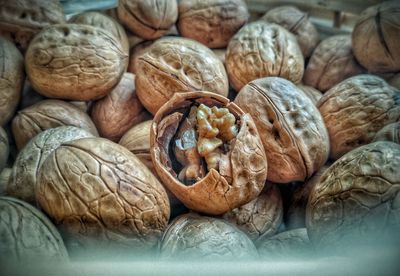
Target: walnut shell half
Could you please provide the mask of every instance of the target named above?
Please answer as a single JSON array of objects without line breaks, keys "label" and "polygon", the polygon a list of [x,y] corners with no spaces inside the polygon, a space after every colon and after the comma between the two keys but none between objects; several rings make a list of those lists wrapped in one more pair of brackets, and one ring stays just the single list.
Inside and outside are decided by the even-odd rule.
[{"label": "walnut shell half", "polygon": [[[157,112],[152,124],[150,140],[152,160],[158,175],[166,187],[184,204],[190,209],[209,214],[221,214],[247,203],[257,197],[264,187],[267,171],[267,164],[261,140],[251,116],[243,112],[238,106],[227,99],[214,93],[204,92],[177,93]],[[187,186],[179,180],[175,169],[176,163],[170,153],[172,143],[171,142],[186,118],[188,111],[200,104],[210,107],[214,106],[227,108],[235,116],[239,129],[236,137],[232,139],[226,152],[218,158],[219,170],[212,168],[202,178]]]}]

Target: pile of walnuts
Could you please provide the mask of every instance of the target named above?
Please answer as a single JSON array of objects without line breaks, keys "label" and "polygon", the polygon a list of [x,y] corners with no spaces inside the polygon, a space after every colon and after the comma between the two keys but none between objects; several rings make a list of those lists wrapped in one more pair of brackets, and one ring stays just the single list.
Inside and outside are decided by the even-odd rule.
[{"label": "pile of walnuts", "polygon": [[400,214],[400,4],[386,1],[361,13],[351,35],[337,35],[321,40],[317,29],[304,11],[292,6],[282,6],[270,10],[262,17],[252,22],[244,0],[156,0],[150,1],[120,0],[117,9],[85,12],[67,19],[58,0],[0,1],[0,258],[19,260],[79,260],[95,254],[99,257],[132,260],[139,255],[165,260],[178,259],[215,260],[317,257],[321,251],[330,256],[345,249],[349,252],[361,251],[365,244],[384,249],[399,246]]}]

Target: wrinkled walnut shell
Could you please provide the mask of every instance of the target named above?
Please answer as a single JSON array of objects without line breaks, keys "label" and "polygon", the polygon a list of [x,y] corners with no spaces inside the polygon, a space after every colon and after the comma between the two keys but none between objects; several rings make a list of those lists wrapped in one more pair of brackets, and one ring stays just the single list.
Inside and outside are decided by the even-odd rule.
[{"label": "wrinkled walnut shell", "polygon": [[400,228],[400,170],[400,145],[390,142],[376,142],[358,148],[348,153],[335,162],[322,176],[320,180],[311,191],[307,207],[306,220],[307,228],[310,239],[317,247],[332,248],[336,247],[341,251],[348,245],[358,241],[385,238],[392,230],[397,238]]},{"label": "wrinkled walnut shell", "polygon": [[176,218],[168,227],[163,236],[160,247],[160,255],[161,259],[179,260],[185,259],[204,260],[211,260],[220,259],[229,261],[246,258],[251,260],[258,257],[257,251],[251,240],[245,234],[235,227],[221,219],[203,216],[198,215],[194,213],[189,213]]},{"label": "wrinkled walnut shell", "polygon": [[325,92],[335,85],[344,80],[355,75],[361,74],[364,70],[358,63],[352,53],[351,36],[347,35],[335,35],[337,36],[332,36],[322,41],[314,51],[307,65],[304,75],[304,84],[314,87],[320,91]]},{"label": "wrinkled walnut shell", "polygon": [[42,262],[53,261],[68,261],[68,255],[62,239],[57,230],[47,217],[34,207],[24,202],[14,198],[8,197],[0,197],[0,236],[1,243],[0,252],[0,256],[5,259],[24,262],[29,261],[38,261]]},{"label": "wrinkled walnut shell", "polygon": [[210,0],[206,1],[200,0],[180,0],[178,3],[179,18],[177,24],[180,33],[183,37],[187,37],[196,40],[210,48],[221,48],[226,47],[232,36],[247,22],[249,15],[246,4],[243,0]]},{"label": "wrinkled walnut shell", "polygon": [[227,71],[231,84],[236,91],[238,91],[249,82],[259,78],[273,76],[281,77],[289,80],[295,83],[299,83],[302,79],[304,71],[304,59],[295,37],[285,29],[275,24],[262,21],[257,21],[246,25],[232,38],[228,45],[225,60]]},{"label": "wrinkled walnut shell", "polygon": [[387,125],[378,131],[375,136],[372,142],[381,141],[386,141],[393,142],[399,144],[400,144],[400,122],[395,122],[397,123],[392,123]]},{"label": "wrinkled walnut shell", "polygon": [[18,149],[21,150],[29,140],[45,129],[54,128],[60,126],[66,125],[79,127],[91,133],[96,136],[99,136],[95,126],[88,115],[73,105],[63,101],[55,100],[44,100],[33,105],[18,112],[17,116],[15,116],[12,122],[12,130],[16,144]]},{"label": "wrinkled walnut shell", "polygon": [[39,205],[66,233],[89,248],[101,245],[125,249],[144,249],[155,246],[167,225],[170,213],[170,209],[168,199],[164,189],[157,179],[140,161],[136,156],[123,147],[103,138],[86,138],[64,143],[50,154],[43,164],[38,174],[36,194]]},{"label": "wrinkled walnut shell", "polygon": [[10,168],[4,168],[0,173],[0,196],[6,195],[6,189],[11,175],[12,169]]},{"label": "wrinkled walnut shell", "polygon": [[118,5],[117,12],[119,20],[131,31],[139,36],[149,40],[153,40],[162,36],[167,32],[176,21],[178,17],[177,0],[148,0],[144,1],[140,0],[120,0]]},{"label": "wrinkled walnut shell", "polygon": [[47,97],[72,100],[81,100],[85,101],[98,99],[108,94],[119,81],[127,66],[128,60],[128,56],[124,51],[119,41],[107,31],[93,26],[76,24],[60,24],[50,26],[41,31],[31,42],[25,56],[26,71],[32,85],[37,92]]},{"label": "wrinkled walnut shell", "polygon": [[283,216],[283,209],[282,198],[279,190],[275,184],[267,183],[260,195],[255,199],[248,203],[230,211],[230,212],[224,214],[223,218],[236,226],[245,233],[253,240],[257,239],[261,236],[271,236],[275,234],[282,222]]},{"label": "wrinkled walnut shell", "polygon": [[388,1],[368,8],[362,12],[358,20],[353,29],[352,38],[352,45],[354,54],[360,64],[367,68],[369,72],[381,73],[390,72],[395,72],[400,71],[400,21],[400,4],[396,1]]},{"label": "wrinkled walnut shell", "polygon": [[140,56],[135,64],[136,72],[136,83],[137,94],[140,100],[147,110],[153,114],[176,93],[180,92],[199,91],[210,91],[227,97],[229,88],[228,80],[223,63],[216,57],[212,51],[203,45],[195,41],[183,38],[170,37],[157,40],[147,49],[144,54]]},{"label": "wrinkled walnut shell", "polygon": [[24,70],[24,61],[23,57],[16,47],[10,42],[0,36],[0,126],[6,125],[11,118],[13,116],[21,97],[21,93],[25,77]]},{"label": "wrinkled walnut shell", "polygon": [[268,11],[262,18],[262,20],[277,24],[283,27],[296,36],[298,42],[303,55],[306,58],[310,56],[317,45],[319,40],[318,32],[315,26],[311,22],[308,18],[308,14],[301,11],[297,8],[293,6],[279,6],[281,7],[274,8]]},{"label": "wrinkled walnut shell", "polygon": [[6,165],[9,153],[9,144],[7,134],[1,126],[0,129],[0,173]]},{"label": "wrinkled walnut shell", "polygon": [[134,75],[130,73],[125,73],[117,86],[107,95],[103,98],[93,103],[91,111],[91,117],[98,130],[101,137],[104,137],[116,142],[133,126],[151,117],[149,113],[144,108],[137,97],[135,89]]},{"label": "wrinkled walnut shell", "polygon": [[34,36],[36,34],[43,28],[55,24],[64,23],[65,19],[62,6],[58,0],[16,0],[12,1],[4,0],[0,0],[0,33],[11,37],[18,48],[24,50],[28,47],[29,43]]},{"label": "wrinkled walnut shell", "polygon": [[323,94],[318,90],[313,87],[305,85],[299,84],[296,86],[301,89],[304,93],[305,94],[309,97],[314,104],[315,105],[317,105],[318,101],[319,101]]},{"label": "wrinkled walnut shell", "polygon": [[336,159],[355,148],[368,143],[372,141],[377,131],[386,125],[400,120],[400,92],[393,87],[389,86],[384,80],[376,76],[370,75],[359,75],[354,77],[347,79],[335,86],[325,93],[318,103],[318,107],[323,118],[329,133],[329,138],[331,147],[330,152],[330,158]]},{"label": "wrinkled walnut shell", "polygon": [[[207,92],[192,92],[188,93],[178,93],[158,111],[153,120],[150,139],[151,153],[153,163],[159,177],[167,188],[188,208],[203,213],[216,215],[221,214],[247,203],[256,198],[264,187],[267,171],[267,164],[261,140],[251,117],[243,112],[238,106],[222,96]],[[199,181],[187,187],[177,179],[176,174],[172,168],[167,141],[176,133],[179,121],[165,122],[164,118],[168,119],[170,114],[188,109],[194,103],[203,103],[208,106],[221,106],[227,108],[240,122],[239,132],[231,144],[232,145],[227,158],[223,174],[213,168]]]},{"label": "wrinkled walnut shell", "polygon": [[10,180],[7,186],[7,195],[13,196],[31,204],[36,205],[35,189],[36,185],[37,174],[44,161],[50,153],[63,143],[82,138],[93,137],[91,133],[86,130],[72,126],[62,126],[60,127],[48,129],[40,133],[31,139],[23,149],[19,153],[13,166]]},{"label": "wrinkled walnut shell", "polygon": [[255,123],[260,134],[268,161],[268,180],[273,182],[282,183],[287,183],[293,181],[303,181],[308,178],[326,162],[329,152],[329,143],[328,134],[321,116],[317,108],[305,94],[291,82],[281,78],[271,77],[256,80],[249,83],[239,92],[234,102],[246,112],[252,115]]}]

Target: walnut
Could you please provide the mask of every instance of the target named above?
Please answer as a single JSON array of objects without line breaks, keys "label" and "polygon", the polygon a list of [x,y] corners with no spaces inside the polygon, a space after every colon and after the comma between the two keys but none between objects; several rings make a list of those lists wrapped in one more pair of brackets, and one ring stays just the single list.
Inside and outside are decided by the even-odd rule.
[{"label": "walnut", "polygon": [[306,58],[310,56],[317,45],[319,40],[318,32],[315,26],[311,22],[308,18],[308,14],[299,10],[299,9],[293,6],[281,6],[272,9],[267,12],[262,18],[262,20],[277,24],[283,27],[296,36],[298,42],[303,55]]},{"label": "walnut", "polygon": [[134,82],[135,76],[130,73],[125,73],[119,83],[108,95],[101,99],[94,102],[91,111],[91,117],[99,132],[100,136],[104,137],[116,142],[121,138],[123,134],[133,126],[147,119],[151,118],[150,114],[145,110],[137,97]]},{"label": "walnut", "polygon": [[252,115],[263,143],[268,162],[268,180],[273,182],[282,183],[287,183],[293,181],[303,181],[307,179],[325,163],[328,157],[329,151],[329,143],[328,134],[322,118],[317,108],[307,96],[291,82],[282,78],[272,77],[255,80],[249,83],[239,92],[234,102],[246,112]]},{"label": "walnut", "polygon": [[376,76],[370,75],[359,75],[345,80],[335,86],[325,93],[318,103],[318,107],[322,115],[329,134],[330,146],[330,158],[336,159],[355,148],[368,143],[372,141],[377,131],[386,125],[400,120],[400,104],[399,91],[389,85],[382,79]]},{"label": "walnut", "polygon": [[3,128],[1,126],[0,128],[0,172],[5,168],[9,154],[9,144],[7,134]]},{"label": "walnut", "polygon": [[72,126],[62,126],[60,127],[48,129],[40,133],[31,139],[23,149],[19,153],[13,166],[11,176],[6,189],[8,195],[21,199],[31,204],[36,205],[35,189],[36,185],[37,174],[44,161],[50,153],[63,143],[86,137],[94,137],[91,133],[86,130]]},{"label": "walnut", "polygon": [[6,188],[10,178],[12,170],[11,168],[4,168],[0,173],[0,196],[6,195]]},{"label": "walnut", "polygon": [[306,228],[301,228],[283,232],[271,237],[263,237],[257,241],[257,248],[261,259],[265,259],[298,258],[303,258],[308,256],[312,256],[313,252],[313,248],[308,237]]},{"label": "walnut", "polygon": [[372,142],[381,141],[388,141],[400,144],[400,122],[395,122],[397,123],[392,123],[387,125],[378,131],[374,137],[374,138]]},{"label": "walnut", "polygon": [[2,262],[5,259],[21,262],[32,261],[46,262],[51,261],[68,261],[68,255],[62,239],[56,228],[52,224],[44,214],[32,206],[20,200],[9,197],[0,197],[0,235],[1,239],[0,256],[2,256]]},{"label": "walnut", "polygon": [[249,15],[245,1],[241,0],[210,0],[206,1],[198,0],[180,0],[178,3],[179,16],[177,26],[181,35],[198,41],[210,48],[221,48],[226,47],[232,36],[247,22]]},{"label": "walnut", "polygon": [[24,69],[24,60],[21,54],[11,42],[0,36],[0,109],[0,126],[5,125],[13,116],[21,97],[22,86],[25,78]]},{"label": "walnut", "polygon": [[325,92],[338,83],[352,76],[363,73],[365,70],[359,65],[352,52],[351,39],[351,35],[335,35],[337,36],[332,36],[322,41],[314,51],[307,65],[304,76],[304,84],[314,87],[320,91]]},{"label": "walnut", "polygon": [[[366,242],[376,241],[379,245],[378,239],[385,239],[392,240],[397,237],[400,229],[399,189],[400,171],[400,145],[390,142],[376,142],[358,148],[344,155],[325,171],[320,180],[311,191],[307,206],[306,221],[309,238],[317,248],[337,249],[341,252],[361,241],[364,247]],[[393,236],[389,235],[392,231]]]},{"label": "walnut", "polygon": [[241,230],[247,234],[252,240],[256,240],[261,236],[271,236],[275,234],[282,222],[283,216],[283,209],[282,198],[279,190],[275,184],[271,183],[267,183],[262,192],[258,197],[250,202],[235,209],[223,215],[223,218],[237,226]]},{"label": "walnut", "polygon": [[181,216],[175,219],[168,227],[163,236],[160,247],[160,258],[166,260],[180,260],[184,259],[201,260],[228,260],[253,259],[258,257],[257,251],[251,240],[241,231],[232,225],[220,219],[198,215],[194,213],[190,213]]},{"label": "walnut", "polygon": [[30,106],[48,98],[45,97],[34,90],[28,78],[26,78],[23,86],[21,98],[18,108],[20,110]]},{"label": "walnut", "polygon": [[358,61],[370,72],[380,73],[391,72],[396,72],[400,71],[400,47],[397,46],[400,44],[400,4],[396,1],[389,1],[368,8],[362,12],[358,20],[353,29],[352,38],[352,45],[354,54]]},{"label": "walnut", "polygon": [[227,48],[225,62],[230,82],[234,89],[238,91],[249,82],[259,78],[271,76],[276,76],[288,79],[295,83],[299,83],[303,77],[304,69],[304,59],[295,37],[283,28],[278,25],[261,21],[246,24],[231,40]]},{"label": "walnut", "polygon": [[138,60],[140,56],[144,54],[150,47],[154,42],[155,41],[146,41],[139,43],[131,48],[128,70],[128,72],[130,72],[134,74],[136,74],[136,65],[138,64]]},{"label": "walnut", "polygon": [[65,19],[62,6],[58,0],[16,0],[14,1],[0,0],[0,34],[9,36],[17,46],[17,47],[24,51],[28,46],[31,40],[41,29],[54,24],[65,23]]},{"label": "walnut", "polygon": [[[251,117],[227,99],[217,94],[206,92],[177,93],[159,110],[154,118],[151,130],[151,152],[153,163],[159,177],[167,188],[188,208],[203,213],[216,215],[221,214],[247,203],[254,199],[261,192],[266,178],[267,164],[260,138]],[[198,110],[215,109],[211,114],[225,115],[230,114],[234,116],[237,135],[229,141],[219,136],[205,140],[203,144],[199,141],[203,134],[212,136],[220,129],[216,127],[221,117],[216,119],[210,129],[204,133],[200,133]],[[210,156],[207,169],[205,160],[200,156],[200,152],[213,152],[215,156]],[[192,120],[191,112],[197,114],[194,123],[188,124],[187,120]],[[185,171],[189,168],[198,168],[198,171]],[[231,129],[232,125],[228,124],[226,129]],[[212,166],[211,161],[217,163]],[[186,175],[182,178],[181,172]],[[205,107],[200,109],[202,103]],[[215,145],[219,145],[217,151]],[[178,151],[173,149],[179,147]]]},{"label": "walnut", "polygon": [[25,56],[26,71],[32,85],[36,91],[48,97],[55,98],[73,100],[81,100],[85,101],[98,99],[109,93],[120,80],[127,66],[128,60],[128,56],[124,51],[119,41],[107,31],[87,25],[71,24],[58,24],[46,28],[39,33],[31,42]]},{"label": "walnut", "polygon": [[155,42],[140,56],[135,64],[136,70],[136,83],[137,94],[140,100],[147,110],[153,114],[176,93],[180,92],[197,91],[210,91],[227,97],[229,87],[227,75],[223,64],[213,53],[210,49],[199,43],[189,39],[170,37],[160,39]]},{"label": "walnut", "polygon": [[82,24],[89,25],[100,28],[107,31],[113,35],[117,41],[119,41],[124,52],[126,56],[129,56],[129,43],[127,35],[124,29],[117,21],[110,17],[106,15],[99,12],[95,12],[91,11],[92,12],[86,12],[76,15],[69,19],[68,23]]},{"label": "walnut", "polygon": [[18,113],[14,118],[12,122],[12,130],[18,150],[21,150],[29,140],[43,130],[60,126],[66,125],[79,127],[88,131],[98,137],[98,133],[95,126],[88,115],[80,110],[80,109],[69,103],[57,100],[44,100],[20,111]]},{"label": "walnut", "polygon": [[299,84],[296,86],[303,91],[306,96],[308,96],[314,104],[315,105],[317,105],[317,103],[322,96],[323,94],[318,90],[313,87],[305,85]]},{"label": "walnut", "polygon": [[84,138],[70,142],[66,142],[50,153],[39,170],[37,178],[36,194],[39,205],[58,226],[65,232],[66,238],[75,240],[88,249],[93,248],[114,248],[118,250],[147,249],[156,245],[166,226],[170,215],[170,208],[167,196],[163,187],[154,175],[140,161],[136,156],[123,147],[103,138]]},{"label": "walnut", "polygon": [[123,24],[131,31],[139,36],[149,40],[153,40],[162,36],[166,33],[177,20],[178,15],[177,0],[152,0],[148,1],[136,0],[120,0],[117,9],[118,17]]}]

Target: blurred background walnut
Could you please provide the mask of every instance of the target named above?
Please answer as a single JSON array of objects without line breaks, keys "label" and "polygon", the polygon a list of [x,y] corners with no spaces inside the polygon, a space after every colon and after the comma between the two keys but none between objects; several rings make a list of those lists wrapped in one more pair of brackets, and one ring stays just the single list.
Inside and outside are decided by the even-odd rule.
[{"label": "blurred background walnut", "polygon": [[317,105],[317,103],[322,96],[323,94],[318,90],[311,86],[304,85],[302,84],[298,84],[297,87],[303,91],[306,96],[308,96],[314,104],[315,105]]},{"label": "blurred background walnut", "polygon": [[205,1],[201,0],[180,0],[178,3],[179,16],[177,24],[180,33],[183,37],[187,37],[196,40],[210,48],[219,48],[226,47],[232,36],[247,22],[249,15],[245,1],[241,0],[209,0]]},{"label": "blurred background walnut", "polygon": [[373,142],[380,141],[388,141],[400,144],[400,122],[395,122],[397,123],[392,123],[385,126],[377,132],[373,140]]},{"label": "blurred background walnut", "polygon": [[9,154],[9,144],[7,134],[1,126],[0,129],[0,173],[5,168]]}]

